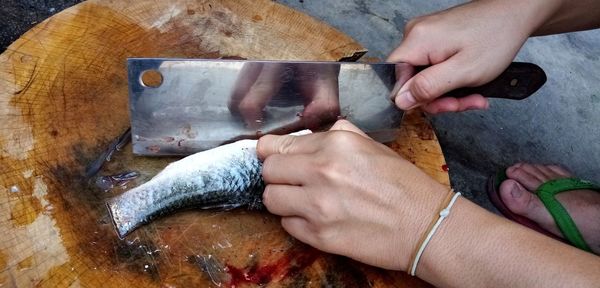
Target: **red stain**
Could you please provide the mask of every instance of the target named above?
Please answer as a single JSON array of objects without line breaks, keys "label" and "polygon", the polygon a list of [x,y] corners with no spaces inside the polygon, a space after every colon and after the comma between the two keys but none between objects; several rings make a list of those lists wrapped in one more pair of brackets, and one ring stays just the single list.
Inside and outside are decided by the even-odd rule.
[{"label": "red stain", "polygon": [[449,170],[448,166],[445,164],[441,166],[442,170],[446,172],[450,171]]},{"label": "red stain", "polygon": [[237,268],[231,265],[227,265],[227,271],[230,275],[231,279],[229,283],[229,287],[236,287],[243,284],[249,284],[264,285],[274,280],[281,279],[295,275],[299,272],[312,264],[317,259],[320,254],[318,250],[310,248],[312,249],[298,251],[294,251],[277,260],[273,264],[261,265],[257,264],[243,269]]}]

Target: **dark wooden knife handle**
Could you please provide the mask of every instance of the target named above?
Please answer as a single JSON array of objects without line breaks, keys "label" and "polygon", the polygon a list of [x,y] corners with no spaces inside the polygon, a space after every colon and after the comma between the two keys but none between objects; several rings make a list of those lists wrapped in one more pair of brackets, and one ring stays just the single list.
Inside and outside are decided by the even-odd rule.
[{"label": "dark wooden knife handle", "polygon": [[499,98],[515,100],[521,100],[530,96],[543,86],[547,79],[545,72],[541,67],[531,63],[517,62],[512,62],[505,71],[500,74],[497,78],[486,84],[476,87],[467,87],[454,90],[444,95],[446,96],[459,98],[474,94],[479,94],[489,98]]}]

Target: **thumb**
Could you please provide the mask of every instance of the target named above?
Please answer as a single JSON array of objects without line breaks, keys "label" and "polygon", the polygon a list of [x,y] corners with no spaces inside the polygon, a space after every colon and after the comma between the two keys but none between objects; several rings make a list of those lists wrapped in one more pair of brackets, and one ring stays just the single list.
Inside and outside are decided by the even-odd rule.
[{"label": "thumb", "polygon": [[401,109],[408,110],[433,101],[437,98],[452,90],[470,85],[471,81],[474,77],[470,74],[465,64],[469,62],[461,61],[456,55],[441,63],[431,66],[415,75],[400,87],[395,88],[392,95],[397,106]]}]

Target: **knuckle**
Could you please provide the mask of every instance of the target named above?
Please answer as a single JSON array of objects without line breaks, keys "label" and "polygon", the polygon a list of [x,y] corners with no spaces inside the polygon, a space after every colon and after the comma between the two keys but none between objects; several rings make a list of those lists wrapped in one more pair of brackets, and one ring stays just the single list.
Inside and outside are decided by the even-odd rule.
[{"label": "knuckle", "polygon": [[410,35],[414,37],[429,36],[430,32],[430,28],[428,26],[426,21],[424,21],[424,17],[418,17],[416,18],[411,20],[406,24],[405,33]]},{"label": "knuckle", "polygon": [[281,154],[285,154],[290,153],[296,139],[296,136],[290,135],[285,135],[283,136],[279,136],[276,141],[277,149],[278,147],[277,152]]},{"label": "knuckle", "polygon": [[422,22],[423,17],[415,17],[408,21],[405,26],[404,31],[405,36],[411,33],[414,28],[418,23]]},{"label": "knuckle", "polygon": [[431,79],[427,75],[420,73],[414,77],[413,84],[411,88],[413,96],[417,102],[427,102],[434,99],[439,96],[435,92],[437,87]]},{"label": "knuckle", "polygon": [[271,185],[267,185],[263,191],[262,200],[263,203],[267,208],[271,206],[272,198],[272,187]]},{"label": "knuckle", "polygon": [[332,245],[334,241],[333,236],[330,229],[321,226],[317,226],[315,230],[314,239],[317,245],[322,249],[327,251],[331,250],[331,245]]},{"label": "knuckle", "polygon": [[245,99],[238,104],[238,109],[241,113],[245,114],[252,113],[257,113],[261,111],[262,109],[259,104],[255,101],[250,99]]},{"label": "knuckle", "polygon": [[270,177],[273,170],[272,168],[273,166],[274,156],[276,156],[277,155],[272,155],[264,159],[262,166],[262,175],[264,179],[264,180],[268,182]]},{"label": "knuckle", "polygon": [[337,161],[328,159],[323,159],[315,164],[315,169],[316,175],[320,180],[324,180],[329,181],[340,178],[339,177],[340,165]]},{"label": "knuckle", "polygon": [[353,133],[346,131],[341,131],[337,130],[339,131],[331,131],[328,135],[327,141],[332,145],[334,145],[331,147],[343,147],[357,140],[356,136],[358,136],[354,133]]},{"label": "knuckle", "polygon": [[270,147],[271,147],[274,140],[274,135],[269,134],[263,136],[258,140],[256,149],[257,151],[257,155],[262,158],[264,158],[270,154]]},{"label": "knuckle", "polygon": [[334,205],[332,205],[331,201],[328,200],[328,197],[322,196],[317,199],[314,203],[315,214],[319,216],[318,217],[321,221],[322,222],[329,222],[325,220],[330,220],[331,216],[331,212],[333,208],[334,210]]}]

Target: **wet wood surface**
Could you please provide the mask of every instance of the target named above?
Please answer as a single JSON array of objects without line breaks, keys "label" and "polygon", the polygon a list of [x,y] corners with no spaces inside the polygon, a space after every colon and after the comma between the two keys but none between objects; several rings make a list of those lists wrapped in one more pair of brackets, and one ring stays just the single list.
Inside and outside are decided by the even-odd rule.
[{"label": "wet wood surface", "polygon": [[[0,287],[195,287],[218,286],[316,287],[321,286],[346,287],[421,287],[427,284],[403,273],[382,270],[357,263],[345,258],[319,252],[292,239],[280,227],[278,218],[265,212],[240,210],[224,212],[210,211],[188,211],[164,218],[138,230],[124,240],[119,240],[112,228],[104,204],[106,200],[150,178],[175,158],[147,158],[133,156],[129,145],[116,152],[95,177],[85,177],[86,168],[129,126],[125,58],[130,57],[170,57],[199,58],[242,57],[250,59],[356,60],[365,52],[364,48],[347,36],[323,23],[269,0],[171,1],[124,1],[98,0],[85,2],[68,9],[39,24],[16,41],[0,57],[0,232]],[[443,155],[431,126],[420,113],[412,113],[406,117],[400,137],[390,146],[444,184],[449,182]],[[140,172],[140,178],[105,191],[97,185],[98,177],[130,171]]]}]

